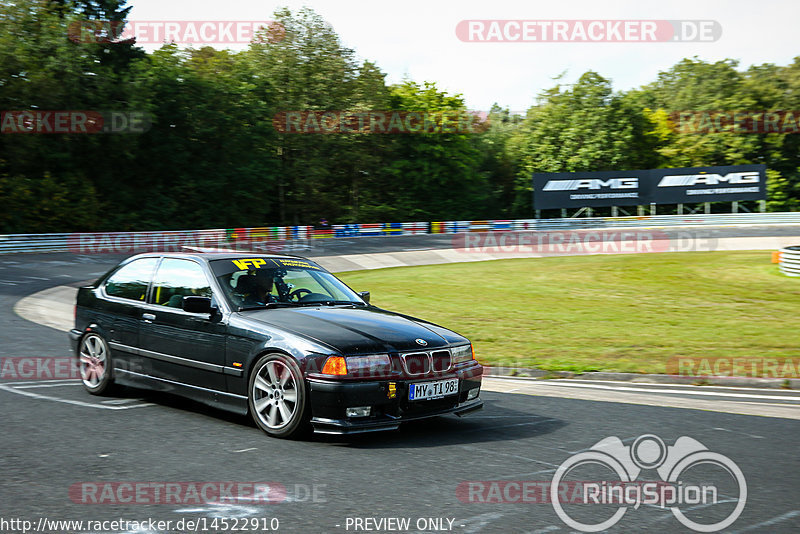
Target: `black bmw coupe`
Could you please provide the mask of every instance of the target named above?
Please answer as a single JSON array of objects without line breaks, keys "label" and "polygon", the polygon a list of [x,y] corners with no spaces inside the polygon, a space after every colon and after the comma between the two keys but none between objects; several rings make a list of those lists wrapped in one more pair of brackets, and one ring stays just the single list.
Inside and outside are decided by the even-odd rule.
[{"label": "black bmw coupe", "polygon": [[293,437],[311,426],[315,432],[339,434],[396,429],[402,422],[446,414],[462,415],[483,407],[479,395],[482,373],[468,338],[428,322],[371,306],[368,292],[357,293],[313,261],[294,256],[200,253],[196,254],[143,254],[126,259],[92,285],[78,291],[71,343],[79,362],[84,387],[92,394],[104,394],[116,384],[173,392],[219,408],[251,415],[258,426],[273,437]]}]

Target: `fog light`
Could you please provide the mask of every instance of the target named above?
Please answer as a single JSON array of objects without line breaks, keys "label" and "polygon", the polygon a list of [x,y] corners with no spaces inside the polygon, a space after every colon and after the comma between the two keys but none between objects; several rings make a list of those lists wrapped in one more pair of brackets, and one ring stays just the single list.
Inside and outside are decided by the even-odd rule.
[{"label": "fog light", "polygon": [[479,388],[474,388],[469,391],[467,396],[467,400],[471,400],[477,398],[479,393]]},{"label": "fog light", "polygon": [[368,417],[371,412],[371,407],[368,406],[364,407],[354,407],[346,408],[346,417]]}]

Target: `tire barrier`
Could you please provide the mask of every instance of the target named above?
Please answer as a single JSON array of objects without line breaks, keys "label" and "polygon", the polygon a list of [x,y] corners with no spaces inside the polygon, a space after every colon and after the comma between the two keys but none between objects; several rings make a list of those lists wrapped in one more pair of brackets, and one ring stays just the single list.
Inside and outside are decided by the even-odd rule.
[{"label": "tire barrier", "polygon": [[780,249],[779,254],[779,270],[788,276],[795,277],[800,276],[800,246],[791,246]]}]

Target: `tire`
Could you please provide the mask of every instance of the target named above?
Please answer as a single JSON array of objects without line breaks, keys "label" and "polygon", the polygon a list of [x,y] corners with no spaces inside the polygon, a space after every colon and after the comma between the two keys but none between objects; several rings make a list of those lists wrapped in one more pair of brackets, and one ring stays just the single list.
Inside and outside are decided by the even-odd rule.
[{"label": "tire", "polygon": [[257,426],[270,436],[280,438],[292,438],[300,436],[308,430],[310,405],[304,379],[298,366],[293,359],[281,354],[268,354],[260,357],[253,368],[248,381],[248,398],[249,410]]},{"label": "tire", "polygon": [[81,338],[78,351],[79,367],[82,382],[84,387],[90,394],[97,395],[107,394],[113,390],[114,384],[112,373],[111,356],[109,347],[105,340],[99,335],[95,333],[89,333]]}]

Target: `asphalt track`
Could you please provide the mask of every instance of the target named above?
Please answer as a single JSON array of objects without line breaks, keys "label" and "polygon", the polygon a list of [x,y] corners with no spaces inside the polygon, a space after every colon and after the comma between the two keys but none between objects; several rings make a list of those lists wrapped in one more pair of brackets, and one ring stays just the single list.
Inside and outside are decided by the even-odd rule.
[{"label": "asphalt track", "polygon": [[[738,464],[747,482],[748,496],[742,514],[727,532],[797,532],[800,527],[797,445],[800,435],[798,394],[791,391],[745,392],[730,388],[704,389],[704,396],[681,390],[665,393],[665,386],[592,384],[583,387],[576,381],[533,382],[513,379],[487,380],[486,409],[467,419],[447,417],[407,426],[395,432],[343,438],[315,436],[301,442],[268,439],[247,420],[179,399],[132,390],[112,399],[87,396],[75,381],[0,381],[0,443],[3,480],[0,484],[0,532],[18,532],[3,520],[109,520],[192,520],[220,518],[279,518],[279,532],[436,532],[434,518],[443,518],[443,528],[452,532],[570,532],[551,504],[532,502],[477,502],[484,493],[464,494],[463,487],[494,487],[487,481],[550,481],[556,469],[571,456],[612,435],[629,445],[642,434],[656,434],[668,444],[685,435]],[[65,333],[20,318],[11,309],[20,298],[54,286],[72,284],[101,275],[122,257],[110,255],[85,256],[51,254],[0,256],[0,357],[62,357],[68,353]],[[138,503],[84,504],[71,501],[69,488],[84,482],[226,482],[268,482],[286,489],[281,503],[193,504],[156,504]],[[304,253],[314,256],[431,248],[450,246],[449,236],[420,236],[338,241],[330,240]],[[667,509],[647,505],[629,510],[611,532],[691,532]],[[691,516],[702,521],[724,517],[733,505],[695,506]],[[409,518],[408,530],[379,529],[366,518]],[[615,508],[585,505],[576,513],[588,521],[606,519]],[[758,234],[760,229],[712,229],[723,237]],[[762,235],[800,235],[798,227],[772,227]],[[743,415],[761,406],[777,408],[781,416]],[[654,471],[638,479],[657,480]],[[124,529],[93,529],[97,532],[120,532]],[[141,528],[135,532],[167,531]],[[729,502],[732,492],[721,492]]]},{"label": "asphalt track", "polygon": [[[316,256],[334,256],[338,255],[421,251],[465,247],[464,234],[424,234],[422,235],[317,239],[311,241],[308,247],[299,248],[296,253],[301,255]],[[697,243],[692,245],[697,246],[700,251],[717,250],[719,241],[728,238],[766,238],[762,241],[769,244],[761,248],[771,248],[771,238],[780,238],[799,237],[795,242],[800,243],[800,225],[782,225],[744,226],[731,225],[727,226],[657,227],[634,227],[629,230],[644,232],[651,230],[668,239],[696,239]],[[621,232],[625,230],[620,228],[598,228],[597,231],[612,232]],[[565,233],[571,230],[553,230],[552,233]]]}]

